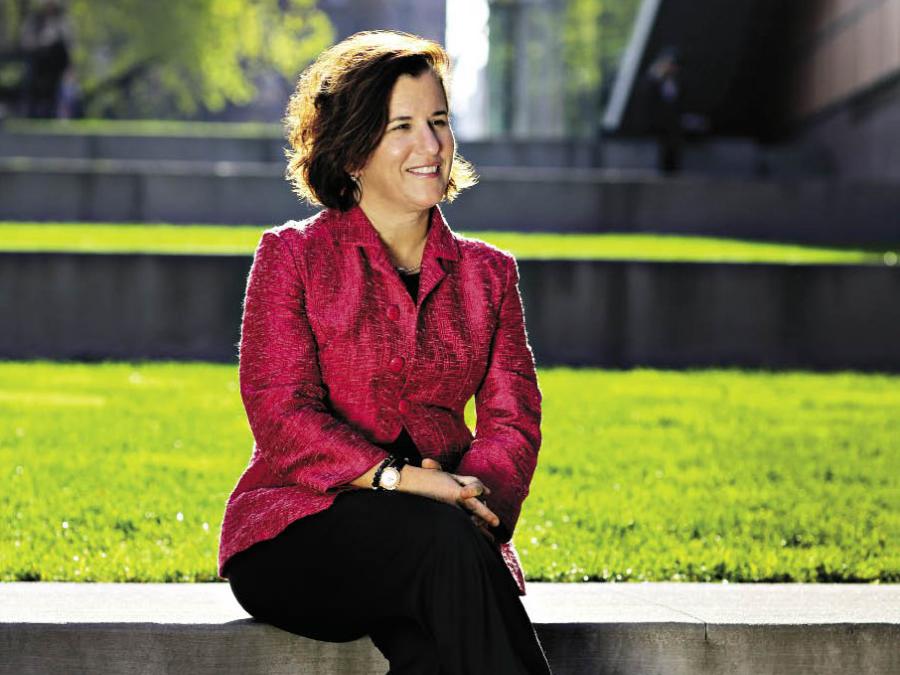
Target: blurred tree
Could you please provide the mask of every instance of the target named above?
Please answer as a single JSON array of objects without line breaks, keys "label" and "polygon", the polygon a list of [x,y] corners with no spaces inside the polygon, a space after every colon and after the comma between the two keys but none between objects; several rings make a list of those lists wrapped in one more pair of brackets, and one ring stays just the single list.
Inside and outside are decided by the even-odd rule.
[{"label": "blurred tree", "polygon": [[[73,62],[82,88],[85,113],[87,117],[191,115],[201,109],[219,111],[229,102],[238,105],[250,102],[256,94],[255,78],[268,69],[290,79],[333,41],[333,31],[327,16],[317,8],[314,0],[114,0],[70,0],[66,4],[73,27]],[[25,0],[0,0],[0,15],[13,24],[0,31],[8,42],[16,33],[15,23],[22,21]]]},{"label": "blurred tree", "polygon": [[610,86],[617,70],[619,61],[627,45],[640,0],[566,0],[562,24],[563,59],[566,67],[566,128],[578,135],[592,135],[598,128]]},{"label": "blurred tree", "polygon": [[21,23],[24,12],[25,0],[1,0],[0,5],[0,104],[12,100],[18,95],[20,84],[24,77],[25,71],[24,63],[19,59],[18,40],[18,29]]},{"label": "blurred tree", "polygon": [[619,60],[628,42],[641,0],[490,0],[490,50],[488,76],[491,99],[489,127],[492,133],[542,136],[558,134],[570,137],[592,138],[597,134],[602,120],[602,111],[618,68]]}]

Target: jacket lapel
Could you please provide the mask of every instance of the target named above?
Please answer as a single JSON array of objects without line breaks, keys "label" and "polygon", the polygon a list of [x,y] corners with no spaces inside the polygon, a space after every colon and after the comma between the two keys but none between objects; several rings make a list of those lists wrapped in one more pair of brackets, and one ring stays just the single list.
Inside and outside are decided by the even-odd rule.
[{"label": "jacket lapel", "polygon": [[[422,258],[417,306],[421,307],[428,296],[438,285],[452,267],[441,262],[441,259],[455,261],[459,259],[458,245],[438,206],[431,208],[431,219]],[[392,276],[397,276],[387,248],[374,227],[358,204],[345,213],[338,212],[339,226],[336,237],[344,244],[366,247],[374,263]]]},{"label": "jacket lapel", "polygon": [[431,212],[431,221],[427,238],[423,253],[417,304],[420,308],[430,294],[453,267],[440,261],[445,260],[457,261],[459,257],[458,246],[438,206],[434,205]]}]

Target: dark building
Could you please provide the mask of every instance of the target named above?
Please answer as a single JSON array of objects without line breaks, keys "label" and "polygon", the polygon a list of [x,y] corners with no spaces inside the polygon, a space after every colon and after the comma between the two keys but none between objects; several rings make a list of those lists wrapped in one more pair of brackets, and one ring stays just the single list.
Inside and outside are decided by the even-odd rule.
[{"label": "dark building", "polygon": [[900,179],[900,2],[879,0],[808,0],[800,3],[777,0],[643,0],[604,119],[606,133],[623,137],[646,135],[652,131],[652,113],[648,98],[647,73],[666,49],[678,53],[681,105],[687,124],[709,136],[752,138],[758,142],[792,149],[797,171],[859,179],[890,180]]}]

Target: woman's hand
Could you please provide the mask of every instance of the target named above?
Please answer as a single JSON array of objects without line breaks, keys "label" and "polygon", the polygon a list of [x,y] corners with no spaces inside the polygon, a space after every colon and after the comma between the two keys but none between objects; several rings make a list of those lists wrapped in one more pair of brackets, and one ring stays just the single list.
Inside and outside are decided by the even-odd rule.
[{"label": "woman's hand", "polygon": [[[499,525],[499,518],[488,507],[484,499],[484,495],[490,495],[490,490],[477,477],[452,474],[449,474],[463,489],[459,493],[457,500],[457,505],[470,512],[470,519],[491,542],[495,542],[495,537],[488,527]],[[424,458],[421,465],[423,469],[443,471],[440,463],[430,458]]]}]

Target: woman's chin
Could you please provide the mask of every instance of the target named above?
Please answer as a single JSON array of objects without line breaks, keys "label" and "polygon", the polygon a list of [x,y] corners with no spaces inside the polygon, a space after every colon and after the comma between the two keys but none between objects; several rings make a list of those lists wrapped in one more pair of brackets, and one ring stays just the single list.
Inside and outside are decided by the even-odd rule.
[{"label": "woman's chin", "polygon": [[[385,206],[406,210],[412,208],[420,210],[429,209],[442,201],[446,192],[447,182],[436,181],[431,185],[406,185],[397,190],[390,192],[386,191],[379,194],[374,191],[370,192],[368,201],[376,201]],[[366,200],[364,190],[364,202]]]},{"label": "woman's chin", "polygon": [[428,195],[427,199],[432,206],[441,201],[446,193],[447,183],[441,181],[441,183],[428,191],[427,195]]},{"label": "woman's chin", "polygon": [[428,191],[423,191],[409,196],[409,202],[422,209],[429,209],[441,201],[445,192],[436,190],[430,190]]}]

